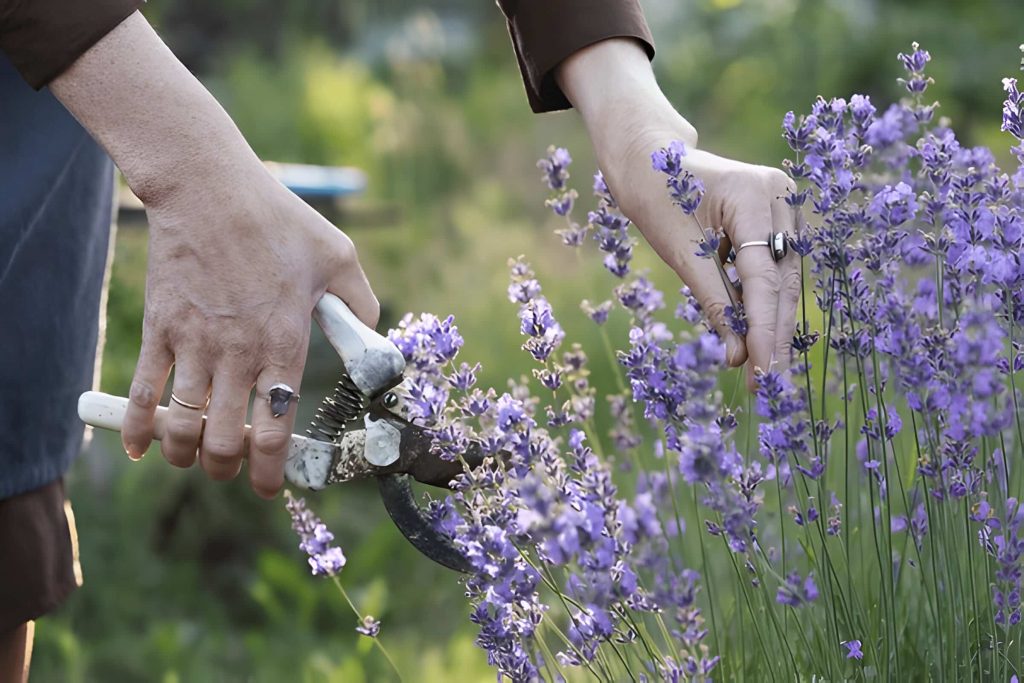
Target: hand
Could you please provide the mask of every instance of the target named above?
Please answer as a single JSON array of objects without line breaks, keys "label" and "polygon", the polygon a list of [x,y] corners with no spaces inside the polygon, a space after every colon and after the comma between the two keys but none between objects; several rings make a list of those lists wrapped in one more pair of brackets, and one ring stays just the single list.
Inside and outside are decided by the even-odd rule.
[{"label": "hand", "polygon": [[[732,245],[766,239],[771,231],[795,234],[797,214],[785,201],[794,184],[781,170],[726,159],[696,148],[697,132],[669,103],[657,85],[645,52],[631,39],[610,39],[582,49],[563,62],[555,72],[562,89],[584,119],[607,183],[620,208],[635,224],[655,250],[693,292],[708,319],[726,343],[728,363],[736,367],[748,360],[748,386],[755,388],[755,369],[784,369],[789,366],[801,280],[799,256],[792,252],[776,264],[768,247],[749,247],[738,252],[735,265],[743,289],[739,293],[724,282],[713,260],[695,255],[703,230],[721,228]],[[665,176],[651,168],[651,153],[679,139],[688,147],[682,165],[704,183],[705,194],[694,217],[685,216],[672,202],[665,187]],[[744,303],[749,328],[744,340],[730,329],[724,311],[731,297]]]},{"label": "hand", "polygon": [[248,457],[252,489],[271,498],[283,484],[283,469],[295,417],[294,402],[285,417],[273,418],[266,396],[270,386],[281,381],[299,391],[307,349],[312,309],[325,290],[340,296],[366,325],[375,326],[380,310],[348,238],[269,176],[221,107],[178,62],[139,14],[135,14],[93,47],[51,85],[52,90],[109,151],[146,207],[151,228],[143,340],[122,433],[125,448],[131,458],[141,458],[152,441],[154,413],[174,365],[173,394],[184,402],[208,407],[203,411],[171,402],[162,452],[172,464],[188,468],[198,457],[204,470],[216,480],[236,477],[245,454],[243,433],[250,393],[255,386]]},{"label": "hand", "polygon": [[255,492],[272,497],[283,483],[283,468],[295,417],[294,403],[285,417],[273,418],[266,398],[270,387],[281,381],[299,392],[308,344],[311,310],[326,290],[344,299],[363,322],[375,326],[380,311],[348,238],[260,169],[245,177],[197,178],[163,201],[147,206],[151,236],[142,346],[123,429],[124,446],[132,458],[142,457],[152,438],[154,410],[163,393],[170,366],[174,364],[173,394],[186,402],[201,405],[207,403],[205,430],[202,424],[203,412],[171,402],[162,450],[166,460],[179,467],[191,467],[197,455],[204,470],[214,479],[230,479],[238,473],[243,455],[243,429],[251,391],[255,385],[249,453],[249,475]]}]

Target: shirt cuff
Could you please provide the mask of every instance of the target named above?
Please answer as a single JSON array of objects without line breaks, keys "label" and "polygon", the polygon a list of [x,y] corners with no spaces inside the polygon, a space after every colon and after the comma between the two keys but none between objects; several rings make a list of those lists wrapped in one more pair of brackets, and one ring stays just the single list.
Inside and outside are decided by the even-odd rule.
[{"label": "shirt cuff", "polygon": [[565,59],[578,50],[605,39],[614,38],[634,38],[640,42],[652,60],[655,53],[653,39],[638,0],[519,0],[514,10],[508,13],[508,26],[526,88],[531,108],[538,113],[570,108],[571,104],[557,84],[552,71]]},{"label": "shirt cuff", "polygon": [[78,58],[143,4],[145,0],[9,0],[0,0],[0,48],[29,84],[36,89],[43,87],[73,64]]}]

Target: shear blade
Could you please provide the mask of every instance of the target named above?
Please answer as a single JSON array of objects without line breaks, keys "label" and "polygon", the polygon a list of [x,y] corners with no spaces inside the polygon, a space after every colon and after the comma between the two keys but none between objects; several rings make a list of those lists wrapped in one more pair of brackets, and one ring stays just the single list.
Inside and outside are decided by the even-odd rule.
[{"label": "shear blade", "polygon": [[412,478],[406,474],[392,474],[378,477],[379,492],[386,508],[397,528],[416,549],[432,560],[450,569],[464,573],[470,573],[472,568],[468,560],[454,545],[451,541],[437,530],[415,500],[411,484]]}]

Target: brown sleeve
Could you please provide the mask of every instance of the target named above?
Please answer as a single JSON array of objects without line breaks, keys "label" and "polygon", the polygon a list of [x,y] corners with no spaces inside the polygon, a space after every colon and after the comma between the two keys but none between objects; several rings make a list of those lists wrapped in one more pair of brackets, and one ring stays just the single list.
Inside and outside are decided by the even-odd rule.
[{"label": "brown sleeve", "polygon": [[146,0],[0,0],[0,50],[6,54],[28,83],[38,90],[70,66],[74,61],[143,4]]},{"label": "brown sleeve", "polygon": [[557,85],[552,72],[556,66],[577,50],[602,40],[617,37],[631,37],[640,41],[651,59],[654,55],[653,40],[638,0],[496,0],[506,18],[510,34],[525,84],[531,108],[537,113],[569,108],[571,104]]}]

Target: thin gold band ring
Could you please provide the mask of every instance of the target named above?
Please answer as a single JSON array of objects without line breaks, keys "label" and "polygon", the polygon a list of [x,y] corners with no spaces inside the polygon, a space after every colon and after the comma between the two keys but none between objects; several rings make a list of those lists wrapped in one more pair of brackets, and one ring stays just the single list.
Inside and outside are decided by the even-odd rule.
[{"label": "thin gold band ring", "polygon": [[189,403],[179,398],[172,392],[171,396],[171,400],[181,406],[189,409],[196,410],[204,410],[206,406],[205,404],[202,405]]}]

